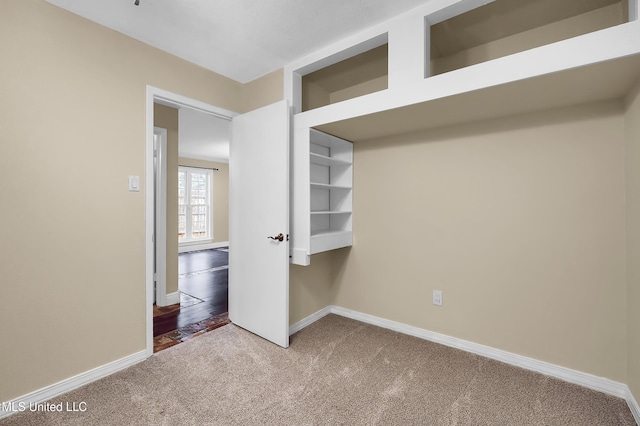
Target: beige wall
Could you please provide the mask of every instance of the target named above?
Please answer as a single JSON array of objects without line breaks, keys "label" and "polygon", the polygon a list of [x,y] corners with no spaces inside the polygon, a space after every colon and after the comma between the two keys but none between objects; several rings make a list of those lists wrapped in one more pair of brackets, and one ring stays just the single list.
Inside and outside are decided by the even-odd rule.
[{"label": "beige wall", "polygon": [[340,255],[349,249],[343,249],[316,254],[311,257],[311,264],[308,266],[302,266],[290,265],[290,290],[289,294],[290,300],[290,324],[293,324],[326,307],[334,303],[336,287],[335,282],[336,267],[340,265]]},{"label": "beige wall", "polygon": [[145,93],[147,84],[231,110],[243,111],[242,85],[136,41],[39,0],[8,0],[0,2],[0,93],[0,127],[2,131],[2,154],[0,158],[0,209],[3,225],[0,231],[0,265],[3,300],[0,321],[5,330],[16,330],[10,344],[0,344],[0,401],[6,401],[145,349],[145,184],[140,192],[127,191],[127,175],[145,177]]},{"label": "beige wall", "polygon": [[213,226],[214,238],[214,242],[225,242],[229,241],[229,164],[186,158],[179,158],[179,166],[185,166],[211,168],[215,168],[219,170],[213,172],[213,214],[214,222]]},{"label": "beige wall", "polygon": [[626,129],[626,146],[627,220],[628,234],[627,245],[628,255],[627,259],[628,291],[627,300],[628,376],[627,383],[637,401],[640,401],[640,82],[628,97],[627,108],[625,117]]},{"label": "beige wall", "polygon": [[[354,244],[337,272],[335,304],[355,310],[623,382],[626,382],[626,330],[624,118],[620,101],[541,113],[408,135],[354,143]],[[431,302],[433,289],[443,290],[444,307],[434,307]]]},{"label": "beige wall", "polygon": [[242,102],[242,112],[247,112],[260,107],[282,100],[284,97],[284,70],[280,69],[252,81],[242,86],[242,94],[241,98]]},{"label": "beige wall", "polygon": [[167,130],[167,148],[166,152],[167,164],[167,171],[166,175],[167,181],[166,218],[166,294],[178,292],[178,203],[177,199],[178,193],[178,160],[179,138],[179,117],[177,109],[162,105],[154,104],[154,126],[163,128]]}]

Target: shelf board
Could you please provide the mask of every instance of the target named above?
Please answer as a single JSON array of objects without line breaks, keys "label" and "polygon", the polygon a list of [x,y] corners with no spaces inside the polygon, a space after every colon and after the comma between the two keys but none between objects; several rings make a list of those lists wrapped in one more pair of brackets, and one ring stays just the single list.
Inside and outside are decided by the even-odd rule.
[{"label": "shelf board", "polygon": [[339,165],[347,166],[352,164],[350,161],[342,160],[314,153],[310,153],[310,162],[314,164],[326,166],[341,166]]},{"label": "shelf board", "polygon": [[351,186],[337,185],[318,183],[311,182],[310,185],[311,188],[322,189],[336,189],[347,190],[351,190],[352,188]]},{"label": "shelf board", "polygon": [[351,231],[339,230],[320,230],[322,231],[317,231],[311,234],[312,237],[323,237],[336,236],[348,234],[351,234]]},{"label": "shelf board", "polygon": [[318,231],[311,234],[311,243],[310,254],[313,254],[326,251],[349,246],[352,246],[352,231],[338,230],[325,230],[323,231]]},{"label": "shelf board", "polygon": [[313,215],[335,215],[346,214],[350,214],[353,212],[349,211],[311,211],[310,214]]}]

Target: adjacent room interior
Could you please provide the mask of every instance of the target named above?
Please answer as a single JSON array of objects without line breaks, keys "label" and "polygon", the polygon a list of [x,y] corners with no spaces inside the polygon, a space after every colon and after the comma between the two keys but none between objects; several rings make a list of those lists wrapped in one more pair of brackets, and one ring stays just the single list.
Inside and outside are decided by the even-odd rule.
[{"label": "adjacent room interior", "polygon": [[[154,353],[165,349],[228,323],[228,264],[229,228],[228,224],[229,198],[229,121],[185,106],[173,106],[156,103],[154,107],[154,127],[164,129],[167,136],[165,155],[167,159],[165,196],[166,204],[166,214],[155,216],[165,218],[167,243],[160,248],[165,250],[165,256],[156,256],[156,272],[165,270],[166,278],[163,286],[164,295],[157,295],[154,305],[153,323]],[[158,262],[164,262],[164,267],[158,268]],[[156,184],[164,179],[157,177]]]}]

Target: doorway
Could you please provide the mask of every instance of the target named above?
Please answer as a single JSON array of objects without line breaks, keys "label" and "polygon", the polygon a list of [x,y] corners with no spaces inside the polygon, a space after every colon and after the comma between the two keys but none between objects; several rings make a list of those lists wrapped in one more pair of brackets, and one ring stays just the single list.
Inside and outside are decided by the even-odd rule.
[{"label": "doorway", "polygon": [[[229,165],[230,121],[183,106],[179,109],[154,103],[154,125],[158,127],[154,133],[164,133],[168,141],[162,145],[164,149],[159,150],[156,142],[155,164],[157,169],[160,162],[164,167],[164,173],[156,174],[156,188],[161,187],[158,183],[165,182],[165,188],[156,194],[156,303],[154,307],[154,352],[161,350],[228,323],[228,315]],[[165,268],[157,268],[163,264],[157,259],[164,259]],[[170,184],[168,192],[166,182],[167,178]],[[172,163],[167,170],[166,162]],[[169,235],[168,240],[162,234]]]},{"label": "doorway", "polygon": [[[201,114],[206,114],[229,122],[237,113],[226,110],[159,89],[147,86],[146,158],[146,181],[154,185],[158,177],[154,174],[154,157],[153,153],[154,137],[154,103],[172,108],[196,111]],[[155,239],[157,233],[155,227],[156,222],[153,191],[146,191],[146,233],[147,239],[146,272],[146,306],[146,341],[147,353],[149,357],[153,352],[154,329],[153,313],[155,292],[154,287]],[[185,253],[185,265],[187,257],[206,256],[207,252],[201,250],[208,249],[218,253],[207,253],[218,259],[215,262],[220,262],[222,257],[228,256],[228,250],[224,251],[228,245],[228,241],[216,244],[213,238],[209,238],[210,241],[200,241],[202,247],[197,247],[198,241],[191,241],[196,251],[192,254]],[[183,297],[187,306],[194,306],[199,303],[204,303],[204,297],[188,294]],[[172,289],[168,283],[168,302],[180,302],[180,292]],[[182,272],[190,278],[205,274],[200,270]],[[175,249],[175,275],[178,275],[178,249],[176,240]],[[227,280],[226,270],[222,274],[218,273],[217,280]],[[175,233],[167,232],[167,239],[173,238],[177,239],[177,228]],[[167,181],[169,189],[174,183],[170,176]],[[168,215],[166,220],[167,224],[173,219]],[[178,218],[174,217],[177,226]],[[175,178],[175,186],[179,179]],[[175,155],[176,163],[179,156]],[[171,152],[166,157],[171,158]],[[169,162],[168,167],[174,166]],[[192,289],[191,293],[198,293]],[[185,318],[182,323],[189,320]],[[174,209],[168,209],[167,213]]]},{"label": "doorway", "polygon": [[179,303],[162,307],[154,305],[154,353],[185,341],[191,338],[225,325],[229,323],[228,310],[228,248],[219,248],[181,253],[178,255],[179,287]]}]

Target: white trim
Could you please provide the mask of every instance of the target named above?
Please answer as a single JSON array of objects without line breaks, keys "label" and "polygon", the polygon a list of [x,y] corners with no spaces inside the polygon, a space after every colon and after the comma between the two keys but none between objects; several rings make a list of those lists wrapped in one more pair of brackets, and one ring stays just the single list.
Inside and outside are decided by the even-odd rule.
[{"label": "white trim", "polygon": [[[640,406],[627,385],[550,364],[481,345],[388,320],[333,305],[324,308],[290,326],[290,336],[331,313],[388,329],[450,346],[527,369],[531,369],[524,364],[505,361],[505,359],[516,360],[522,359],[527,360],[528,365],[537,364],[540,368],[535,371],[596,390],[611,394],[625,399],[637,423],[640,424]],[[146,350],[144,350],[72,377],[9,401],[4,402],[18,407],[20,403],[28,405],[32,403],[37,404],[61,395],[139,363],[148,358]],[[594,388],[582,382],[568,380],[563,376],[553,374],[560,370],[564,370],[572,373],[572,377],[577,378],[587,376],[592,384],[592,377],[605,382],[607,386],[601,386]],[[0,419],[15,413],[10,411],[0,411]],[[618,393],[606,392],[603,388],[612,386]],[[493,357],[498,353],[503,353],[501,358]],[[452,346],[450,342],[457,342],[458,346]]]},{"label": "white trim", "polygon": [[154,98],[155,90],[150,86],[146,86],[145,146],[145,247],[145,262],[146,304],[145,308],[146,320],[146,355],[149,356],[153,355],[153,306],[155,293],[154,290],[154,257],[155,245],[153,240],[153,236],[155,231],[154,204],[155,203],[153,191],[151,188],[155,179],[154,174],[153,142],[154,136]]},{"label": "white trim", "polygon": [[628,15],[629,23],[633,21],[638,20],[638,14],[640,7],[640,0],[629,0],[628,3]]},{"label": "white trim", "polygon": [[180,293],[181,292],[177,291],[176,292],[168,294],[166,294],[166,299],[165,297],[166,305],[163,306],[167,306],[175,304],[180,303]]},{"label": "white trim", "polygon": [[[331,305],[321,310],[299,322],[291,326],[291,330],[298,331],[330,313],[335,314],[394,331],[420,338],[482,356],[528,370],[536,372],[607,394],[626,399],[635,417],[640,412],[636,402],[633,398],[627,385],[616,381],[545,362],[461,339],[363,313],[337,306]],[[631,400],[635,406],[633,408]]]},{"label": "white trim", "polygon": [[[10,406],[18,407],[22,404],[28,406],[31,404],[37,404],[66,393],[85,385],[105,377],[141,362],[147,359],[147,352],[143,350],[128,356],[101,366],[69,378],[49,386],[40,389],[7,402]],[[0,411],[0,419],[9,416],[18,411]]]},{"label": "white trim", "polygon": [[179,247],[198,246],[210,244],[214,242],[214,238],[209,238],[207,239],[195,240],[185,241],[179,242]]},{"label": "white trim", "polygon": [[634,397],[630,389],[627,387],[626,401],[632,413],[637,424],[640,425],[640,406],[637,401]]},{"label": "white trim", "polygon": [[148,189],[154,178],[153,173],[153,137],[154,101],[169,106],[178,108],[188,107],[222,118],[230,120],[238,114],[232,111],[221,108],[152,86],[147,85],[146,90],[145,171],[145,239],[146,243],[145,256],[146,263],[145,272],[146,294],[146,352],[147,356],[153,355],[153,300],[154,296],[153,281],[153,258],[154,206],[153,191]]},{"label": "white trim", "polygon": [[329,314],[332,313],[332,306],[328,306],[297,322],[290,326],[289,330],[289,334],[291,335],[299,331]]},{"label": "white trim", "polygon": [[226,241],[224,242],[216,242],[201,244],[186,244],[179,247],[179,253],[198,251],[219,248],[228,247],[230,242]]},{"label": "white trim", "polygon": [[[155,301],[158,306],[168,306],[166,291],[166,244],[167,240],[166,236],[167,224],[166,214],[167,208],[167,129],[158,127],[154,127],[154,148],[156,154],[154,182],[155,212],[155,278],[156,284],[155,297]],[[156,147],[155,140],[157,134],[160,138]]]},{"label": "white trim", "polygon": [[377,326],[466,351],[518,367],[537,372],[604,393],[623,398],[627,397],[627,388],[625,384],[601,377],[596,376],[520,355],[431,331],[347,309],[342,307],[332,306],[330,312],[346,317]]}]

